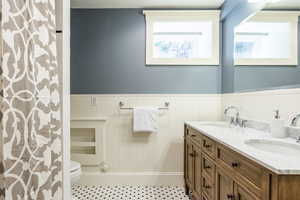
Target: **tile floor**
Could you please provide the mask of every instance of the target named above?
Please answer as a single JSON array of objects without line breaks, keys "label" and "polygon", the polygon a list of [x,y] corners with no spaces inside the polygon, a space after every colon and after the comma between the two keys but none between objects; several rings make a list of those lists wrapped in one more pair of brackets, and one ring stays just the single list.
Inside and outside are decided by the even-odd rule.
[{"label": "tile floor", "polygon": [[89,186],[73,185],[72,190],[73,200],[190,200],[185,194],[184,188],[178,187],[171,187],[161,186],[163,187],[155,186],[151,187],[147,186],[135,186],[137,187],[131,186]]}]

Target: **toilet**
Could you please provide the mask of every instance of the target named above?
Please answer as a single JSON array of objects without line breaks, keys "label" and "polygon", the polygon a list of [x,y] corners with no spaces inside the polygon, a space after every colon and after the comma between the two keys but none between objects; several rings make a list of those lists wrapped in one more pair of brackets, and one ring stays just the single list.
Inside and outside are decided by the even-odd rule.
[{"label": "toilet", "polygon": [[81,172],[81,165],[80,163],[75,161],[71,161],[70,170],[71,182],[72,184],[76,183],[80,180]]}]

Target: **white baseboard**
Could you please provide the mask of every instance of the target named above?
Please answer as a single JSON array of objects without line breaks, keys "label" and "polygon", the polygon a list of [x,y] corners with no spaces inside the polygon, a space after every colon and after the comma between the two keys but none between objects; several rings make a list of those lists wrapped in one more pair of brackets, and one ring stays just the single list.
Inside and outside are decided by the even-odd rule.
[{"label": "white baseboard", "polygon": [[184,187],[184,178],[183,173],[179,172],[153,172],[129,173],[131,172],[125,173],[108,173],[88,172],[84,172],[81,177],[79,184],[91,186],[95,185],[106,186],[126,185],[129,186],[175,186]]}]

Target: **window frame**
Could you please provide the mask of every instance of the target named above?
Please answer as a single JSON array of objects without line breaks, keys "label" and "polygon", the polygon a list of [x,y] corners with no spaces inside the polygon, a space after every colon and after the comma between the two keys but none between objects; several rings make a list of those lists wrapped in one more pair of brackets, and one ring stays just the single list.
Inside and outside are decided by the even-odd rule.
[{"label": "window frame", "polygon": [[[146,23],[146,65],[206,65],[204,66],[213,65],[220,65],[220,10],[203,10],[199,11],[193,10],[144,10],[143,13],[145,15]],[[153,30],[154,22],[158,21],[167,21],[171,22],[182,21],[211,21],[213,30],[212,31],[212,58],[195,58],[187,59],[165,58],[154,58],[153,53]]]},{"label": "window frame", "polygon": [[288,22],[292,24],[291,31],[291,36],[290,34],[291,40],[291,58],[277,58],[279,59],[273,58],[237,58],[236,53],[236,35],[238,27],[235,28],[234,33],[234,65],[237,66],[252,66],[250,65],[259,66],[298,66],[298,52],[299,48],[298,37],[298,31],[299,33],[298,27],[300,12],[296,11],[261,11],[254,16],[242,23],[253,22]]}]

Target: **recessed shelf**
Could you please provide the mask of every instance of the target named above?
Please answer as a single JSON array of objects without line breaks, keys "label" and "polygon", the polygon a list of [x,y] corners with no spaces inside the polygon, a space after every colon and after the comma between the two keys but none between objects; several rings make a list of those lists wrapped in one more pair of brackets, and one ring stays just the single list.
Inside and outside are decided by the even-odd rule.
[{"label": "recessed shelf", "polygon": [[75,147],[71,147],[72,156],[73,155],[88,155],[95,156],[96,153],[95,148],[96,147],[82,146],[77,147],[79,146]]},{"label": "recessed shelf", "polygon": [[80,142],[72,141],[72,148],[73,146],[76,147],[95,147],[96,146],[96,142]]},{"label": "recessed shelf", "polygon": [[101,145],[100,141],[102,137],[101,136],[103,133],[104,122],[108,119],[104,117],[98,118],[72,118],[71,123],[71,159],[79,162],[83,164],[81,165],[92,166],[99,165],[101,162],[101,153],[100,149]]},{"label": "recessed shelf", "polygon": [[79,118],[72,118],[71,121],[107,121],[108,118],[104,117],[90,118],[91,117],[85,118],[77,117]]}]

